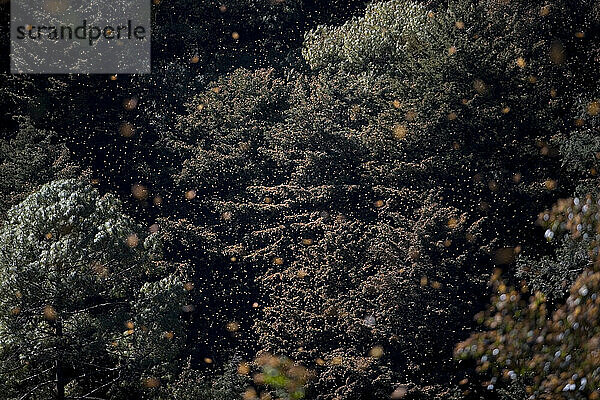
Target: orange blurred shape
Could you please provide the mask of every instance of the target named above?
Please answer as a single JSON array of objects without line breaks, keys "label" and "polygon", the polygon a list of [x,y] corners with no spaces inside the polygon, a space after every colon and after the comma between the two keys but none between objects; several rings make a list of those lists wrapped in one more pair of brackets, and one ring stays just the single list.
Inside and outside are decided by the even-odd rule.
[{"label": "orange blurred shape", "polygon": [[133,136],[135,132],[134,128],[131,124],[126,122],[126,123],[121,124],[119,131],[122,136],[128,138]]},{"label": "orange blurred shape", "polygon": [[494,261],[496,265],[500,265],[509,264],[515,261],[515,249],[512,247],[507,247],[505,248],[501,248],[496,250],[494,258]]},{"label": "orange blurred shape", "polygon": [[138,200],[145,200],[148,196],[148,189],[143,185],[139,183],[135,183],[132,187],[131,191],[133,196]]},{"label": "orange blurred shape", "polygon": [[402,385],[398,387],[397,387],[391,395],[391,399],[401,399],[405,397],[408,392],[408,390],[406,386]]},{"label": "orange blurred shape", "polygon": [[160,386],[160,381],[156,378],[151,377],[153,378],[148,378],[144,380],[143,385],[147,388],[155,388],[159,386]]},{"label": "orange blurred shape", "polygon": [[126,242],[127,246],[132,248],[136,247],[139,243],[139,240],[136,234],[131,234],[127,236]]},{"label": "orange blurred shape", "polygon": [[57,317],[57,313],[54,307],[50,305],[48,305],[44,307],[43,312],[44,318],[47,320],[55,320]]}]

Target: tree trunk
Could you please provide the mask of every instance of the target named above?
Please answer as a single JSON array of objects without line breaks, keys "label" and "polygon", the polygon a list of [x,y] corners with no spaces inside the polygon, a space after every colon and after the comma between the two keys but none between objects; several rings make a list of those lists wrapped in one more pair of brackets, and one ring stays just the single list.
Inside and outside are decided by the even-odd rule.
[{"label": "tree trunk", "polygon": [[[64,374],[61,356],[62,356],[60,347],[59,347],[55,366],[56,380],[56,400],[65,400],[65,383]],[[59,319],[56,322],[56,335],[59,341],[60,341],[63,334],[62,327],[62,323]]]}]

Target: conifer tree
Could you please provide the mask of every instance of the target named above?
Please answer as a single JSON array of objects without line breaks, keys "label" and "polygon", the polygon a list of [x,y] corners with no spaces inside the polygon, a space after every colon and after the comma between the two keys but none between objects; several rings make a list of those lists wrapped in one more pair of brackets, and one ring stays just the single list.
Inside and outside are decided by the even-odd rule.
[{"label": "conifer tree", "polygon": [[9,211],[7,220],[0,230],[0,294],[2,305],[0,316],[0,351],[4,360],[0,371],[4,387],[17,398],[32,396],[39,398],[95,397],[128,398],[144,391],[144,382],[148,388],[153,388],[177,369],[176,359],[184,337],[184,327],[180,317],[186,294],[180,278],[160,269],[155,260],[159,255],[160,246],[155,237],[143,234],[135,223],[122,212],[120,202],[112,195],[101,196],[91,185],[75,180],[59,180],[45,185]]}]

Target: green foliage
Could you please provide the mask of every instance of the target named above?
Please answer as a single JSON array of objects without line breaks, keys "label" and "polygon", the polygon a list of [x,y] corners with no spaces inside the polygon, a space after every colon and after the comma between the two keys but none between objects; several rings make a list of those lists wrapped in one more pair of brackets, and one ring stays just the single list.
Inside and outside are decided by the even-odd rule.
[{"label": "green foliage", "polygon": [[234,356],[224,367],[221,373],[211,376],[207,376],[199,371],[186,367],[177,380],[171,383],[159,397],[161,399],[168,400],[172,399],[183,400],[222,400],[241,399],[242,395],[249,381],[247,377],[242,374],[238,373],[238,367],[241,362],[241,358]]},{"label": "green foliage", "polygon": [[[442,193],[409,172],[419,168],[402,162],[402,147],[392,154],[398,158],[379,161],[382,152],[367,134],[380,128],[377,114],[369,116],[370,111],[385,113],[394,107],[362,84],[369,81],[338,78],[327,81],[296,76],[287,82],[270,78],[268,71],[250,72],[238,71],[215,84],[219,91],[208,91],[190,104],[190,115],[181,121],[183,133],[167,144],[182,155],[191,155],[173,180],[178,183],[179,212],[188,218],[163,226],[174,233],[187,253],[202,263],[196,248],[214,252],[215,270],[202,269],[197,276],[213,275],[198,281],[198,286],[210,283],[213,305],[221,289],[236,293],[239,303],[266,305],[255,326],[260,347],[290,357],[316,370],[317,377],[306,384],[307,397],[336,395],[345,398],[390,396],[395,379],[428,380],[422,366],[439,362],[443,368],[450,368],[449,361],[433,355],[455,343],[452,334],[440,341],[438,329],[461,330],[469,325],[470,316],[460,308],[474,301],[470,287],[484,284],[477,271],[470,268],[469,260],[484,256],[480,215],[467,216],[461,209],[438,203]],[[212,313],[224,327],[230,317],[247,330],[255,311],[238,306],[233,316],[229,298]],[[396,163],[413,169],[402,172],[378,170],[381,163]],[[249,165],[261,165],[261,169],[245,169]],[[256,278],[258,288],[248,284]],[[386,145],[398,142],[392,136]],[[184,198],[193,189],[194,198]]]},{"label": "green foliage", "polygon": [[50,398],[52,392],[70,396],[109,395],[113,398],[129,397],[126,392],[141,392],[141,378],[148,374],[154,379],[162,379],[174,367],[163,363],[176,357],[183,333],[179,309],[185,297],[182,283],[174,275],[157,280],[152,259],[159,256],[143,248],[152,244],[153,237],[143,237],[137,225],[121,211],[120,202],[112,195],[101,196],[88,184],[74,180],[59,180],[45,185],[9,211],[7,219],[0,232],[0,296],[2,303],[0,318],[0,350],[6,355],[2,368],[3,379],[22,394],[28,393]]},{"label": "green foliage", "polygon": [[[266,387],[268,391],[272,391],[277,398],[284,400],[298,400],[304,398],[304,386],[309,375],[306,368],[294,363],[288,357],[277,357],[267,353],[263,353],[255,360],[262,371],[254,375],[254,381],[257,385]],[[245,399],[251,399],[255,393],[254,389],[248,389],[245,394]]]},{"label": "green foliage", "polygon": [[574,241],[567,238],[561,240],[553,256],[543,256],[539,258],[532,256],[523,256],[518,258],[516,276],[526,281],[533,291],[543,292],[550,301],[562,301],[568,293],[569,288],[579,275],[590,265],[591,261],[589,256],[588,245],[585,241]]},{"label": "green foliage", "polygon": [[[516,380],[519,376],[525,377],[526,391],[531,398],[552,399],[558,398],[573,399],[600,399],[598,359],[599,336],[598,314],[600,307],[600,275],[598,271],[598,233],[599,203],[590,195],[584,199],[576,198],[559,201],[551,210],[540,214],[540,223],[548,228],[545,235],[550,241],[558,234],[567,231],[567,241],[579,240],[590,249],[591,258],[594,262],[593,268],[586,268],[572,285],[565,303],[552,312],[548,308],[546,298],[542,292],[535,292],[528,300],[522,295],[529,292],[525,285],[519,290],[507,287],[499,278],[499,272],[492,279],[497,295],[492,298],[492,306],[477,318],[489,330],[474,335],[456,347],[456,355],[460,358],[474,358],[477,362],[479,371],[493,374],[492,382],[488,388],[493,389],[494,383],[500,378]],[[554,270],[552,274],[559,274],[561,270]]]},{"label": "green foliage", "polygon": [[73,176],[77,173],[77,169],[70,160],[68,149],[62,144],[54,143],[56,134],[34,128],[29,119],[21,119],[19,123],[18,130],[14,136],[0,139],[0,215],[4,216],[8,209],[21,201],[41,185],[55,178],[64,178]]},{"label": "green foliage", "polygon": [[313,70],[324,68],[351,71],[388,71],[399,64],[410,62],[410,58],[418,57],[425,47],[434,45],[430,42],[433,37],[430,33],[432,24],[428,22],[427,11],[424,6],[413,1],[395,0],[390,2],[380,3],[373,3],[366,8],[364,16],[356,17],[340,26],[334,27],[320,26],[307,33],[304,40],[303,55]]},{"label": "green foliage", "polygon": [[500,294],[491,299],[494,305],[478,318],[489,330],[483,333],[473,335],[470,339],[458,345],[456,353],[459,358],[473,358],[478,361],[478,371],[490,373],[493,377],[487,389],[493,390],[495,381],[502,378],[509,380],[524,376],[528,385],[526,390],[530,398],[551,399],[561,398],[570,399],[598,398],[597,346],[599,329],[597,324],[599,275],[586,269],[571,288],[566,304],[552,314],[548,312],[545,297],[539,292],[527,301],[516,289],[508,288],[501,282],[494,285]]}]

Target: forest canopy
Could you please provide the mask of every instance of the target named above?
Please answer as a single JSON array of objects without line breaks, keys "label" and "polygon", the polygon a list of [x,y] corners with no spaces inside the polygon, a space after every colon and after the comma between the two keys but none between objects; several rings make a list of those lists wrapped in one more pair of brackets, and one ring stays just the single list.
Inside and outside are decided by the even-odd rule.
[{"label": "forest canopy", "polygon": [[152,75],[1,75],[0,178],[0,388],[7,399],[296,399],[337,400],[427,399],[600,399],[598,284],[600,124],[600,5],[597,1],[403,0],[376,1],[336,0],[210,1],[158,0],[152,3]]}]

